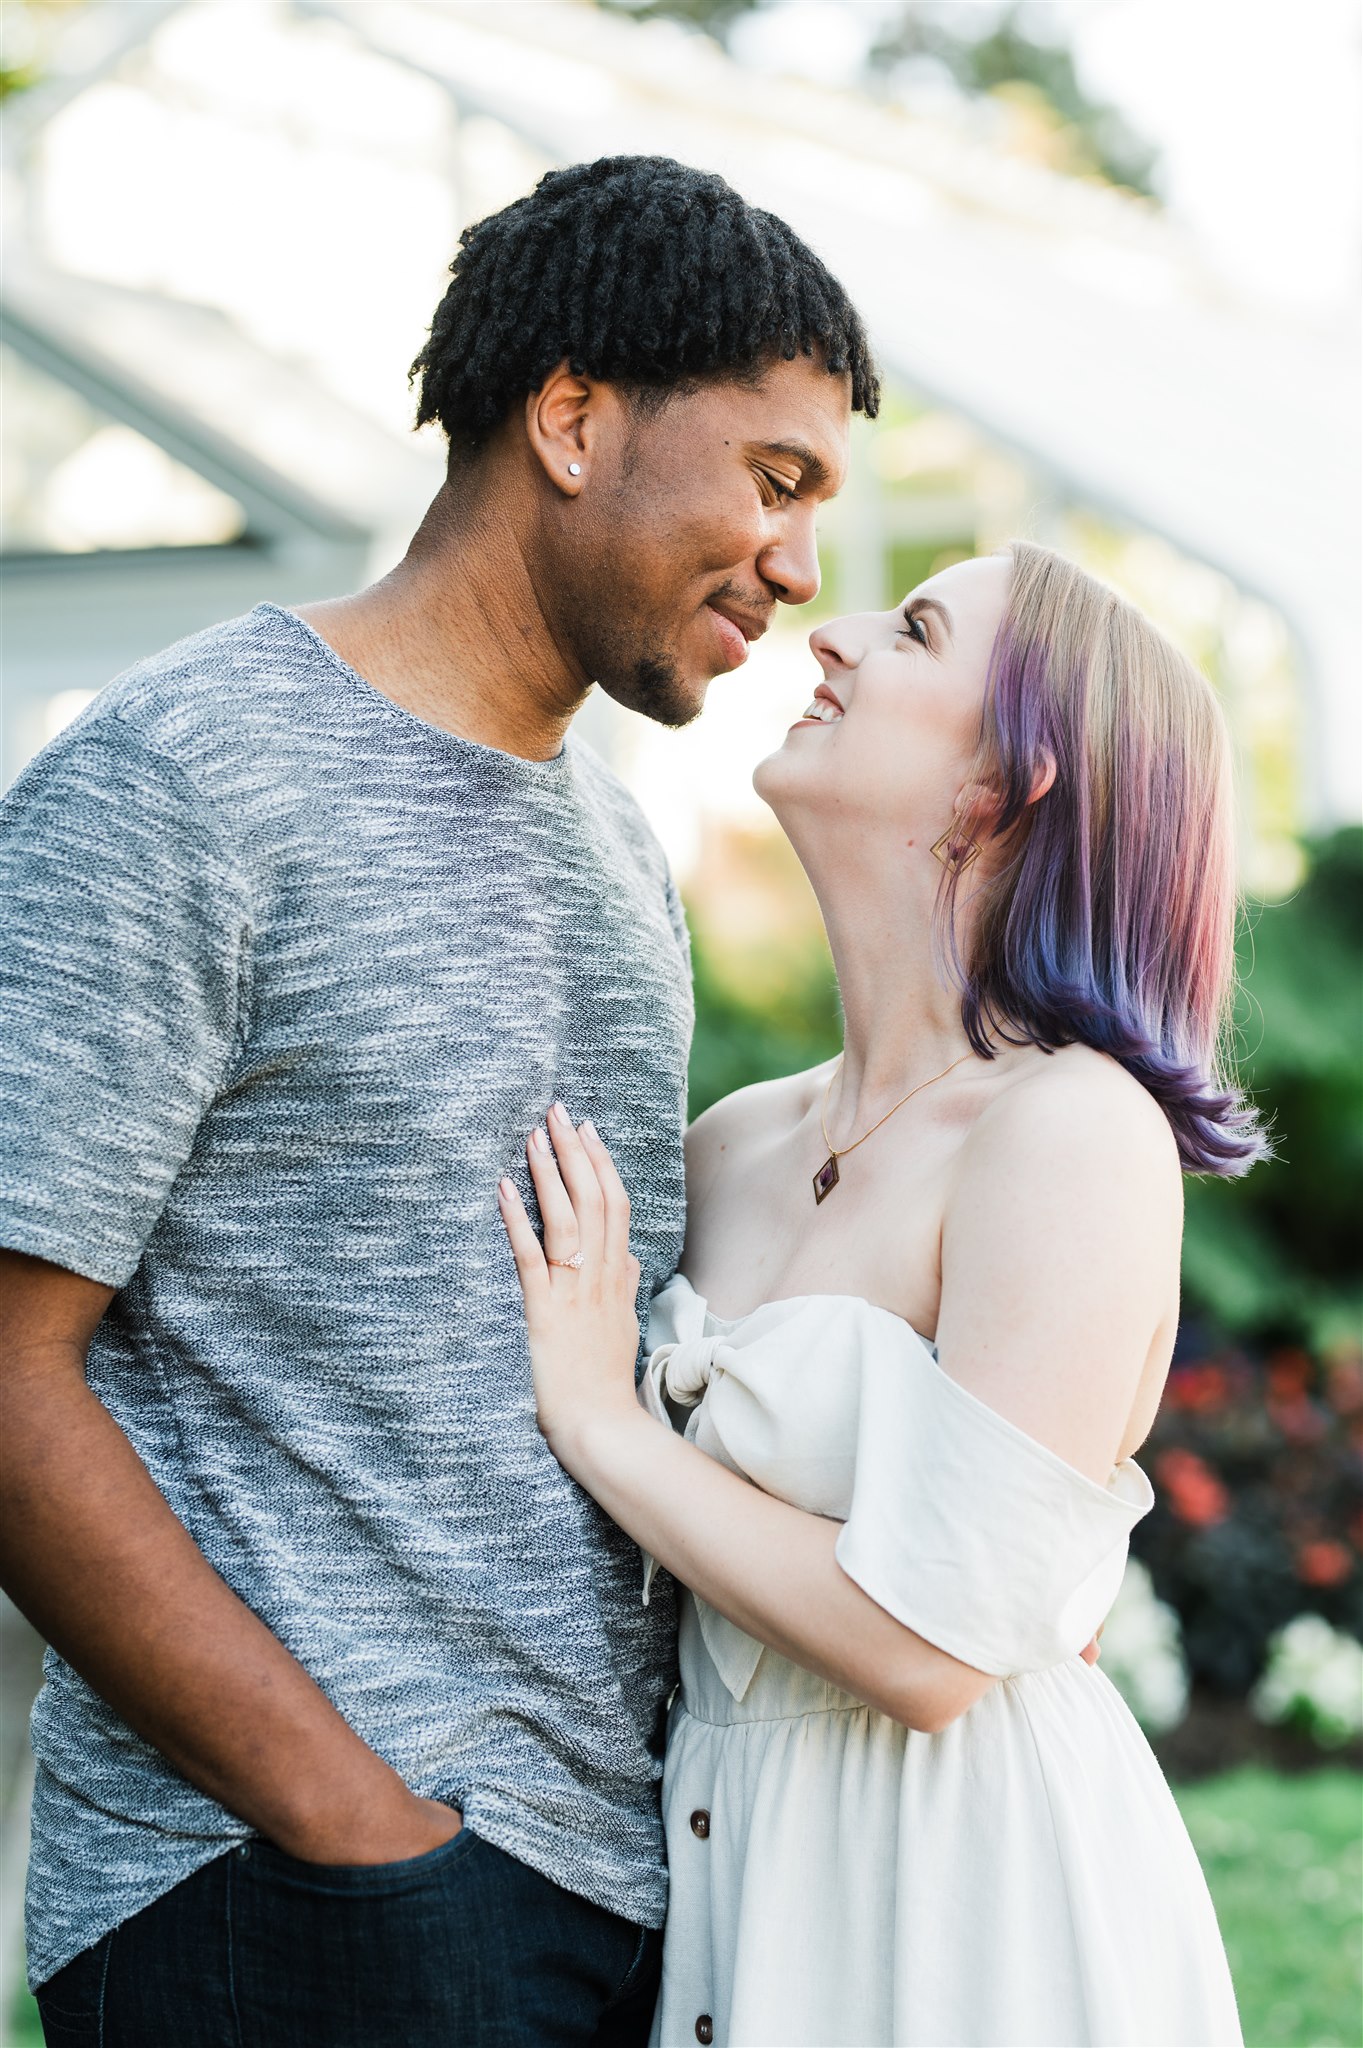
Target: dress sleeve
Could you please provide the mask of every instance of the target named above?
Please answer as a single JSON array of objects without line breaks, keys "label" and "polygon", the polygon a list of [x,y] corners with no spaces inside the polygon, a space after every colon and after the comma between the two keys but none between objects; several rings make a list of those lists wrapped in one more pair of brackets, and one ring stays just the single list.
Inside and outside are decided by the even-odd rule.
[{"label": "dress sleeve", "polygon": [[0,1242],[116,1288],[132,1275],[240,1041],[249,961],[250,915],[245,881],[217,818],[176,762],[148,747],[112,712],[63,735],[28,768],[0,810]]},{"label": "dress sleeve", "polygon": [[863,1365],[852,1503],[835,1551],[842,1568],[870,1597],[910,1629],[960,1661],[996,1678],[1050,1666],[1078,1655],[1108,1610],[1123,1576],[1130,1530],[1154,1502],[1147,1479],[1130,1460],[1117,1468],[1107,1486],[1096,1483],[992,1410],[944,1372],[920,1339],[907,1346],[868,1350]]}]

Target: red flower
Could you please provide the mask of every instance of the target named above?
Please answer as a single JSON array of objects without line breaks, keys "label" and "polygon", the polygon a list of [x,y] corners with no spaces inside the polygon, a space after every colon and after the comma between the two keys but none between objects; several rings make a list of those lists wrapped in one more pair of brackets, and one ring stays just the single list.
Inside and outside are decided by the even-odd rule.
[{"label": "red flower", "polygon": [[1327,1378],[1327,1394],[1331,1404],[1339,1415],[1351,1415],[1363,1412],[1363,1365],[1352,1359],[1331,1366]]},{"label": "red flower", "polygon": [[1311,1361],[1305,1352],[1299,1349],[1282,1349],[1273,1354],[1268,1361],[1268,1380],[1271,1393],[1277,1400],[1290,1402],[1303,1396],[1311,1383],[1312,1375]]},{"label": "red flower", "polygon": [[1295,1562],[1298,1577],[1304,1584],[1315,1587],[1328,1587],[1338,1585],[1350,1576],[1354,1562],[1344,1544],[1328,1539],[1320,1539],[1303,1544],[1297,1551]]},{"label": "red flower", "polygon": [[1318,1406],[1302,1393],[1285,1399],[1271,1399],[1266,1403],[1268,1413],[1275,1426],[1289,1442],[1297,1444],[1312,1444],[1321,1441],[1329,1431],[1328,1419]]},{"label": "red flower", "polygon": [[1200,1413],[1224,1406],[1229,1392],[1229,1383],[1225,1370],[1213,1364],[1194,1364],[1180,1368],[1171,1375],[1167,1392],[1173,1406]]},{"label": "red flower", "polygon": [[1156,1463],[1156,1476],[1167,1495],[1173,1512],[1179,1519],[1196,1527],[1212,1526],[1225,1519],[1229,1511],[1230,1499],[1224,1484],[1201,1458],[1186,1449],[1172,1448],[1162,1453]]}]

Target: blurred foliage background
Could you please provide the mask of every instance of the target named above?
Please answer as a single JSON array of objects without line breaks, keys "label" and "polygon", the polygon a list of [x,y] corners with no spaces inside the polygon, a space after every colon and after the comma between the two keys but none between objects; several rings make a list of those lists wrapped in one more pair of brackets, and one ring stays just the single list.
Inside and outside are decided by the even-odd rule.
[{"label": "blurred foliage background", "polygon": [[[1019,4],[994,8],[960,4],[962,0],[914,0],[909,4],[879,10],[882,20],[868,41],[860,84],[873,94],[891,90],[915,70],[937,73],[967,97],[990,100],[1008,116],[1027,154],[1069,174],[1094,177],[1148,197],[1157,191],[1158,152],[1116,107],[1095,96],[1082,82],[1063,34],[1034,6]],[[768,0],[600,0],[605,9],[641,19],[667,19],[700,29],[727,43],[737,23],[763,9]]]},{"label": "blurred foliage background", "polygon": [[1238,949],[1243,995],[1239,1017],[1240,1061],[1247,1083],[1274,1123],[1278,1157],[1239,1186],[1207,1180],[1189,1184],[1185,1279],[1190,1305],[1236,1339],[1308,1344],[1328,1354],[1356,1338],[1363,1321],[1363,1278],[1359,1243],[1363,1191],[1363,829],[1353,826],[1303,848],[1308,870],[1300,887],[1284,902],[1247,908]]}]

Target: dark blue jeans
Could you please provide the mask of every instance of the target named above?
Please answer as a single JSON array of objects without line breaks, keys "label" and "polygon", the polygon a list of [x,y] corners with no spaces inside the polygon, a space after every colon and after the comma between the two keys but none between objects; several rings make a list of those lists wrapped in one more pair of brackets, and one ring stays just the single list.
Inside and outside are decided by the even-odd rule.
[{"label": "dark blue jeans", "polygon": [[260,1841],[226,1853],[78,1956],[38,1990],[37,1997],[49,2048],[561,2048],[644,2048],[660,1970],[661,1937],[578,1898],[466,1830],[429,1854],[392,1865],[334,1868],[305,1864]]}]

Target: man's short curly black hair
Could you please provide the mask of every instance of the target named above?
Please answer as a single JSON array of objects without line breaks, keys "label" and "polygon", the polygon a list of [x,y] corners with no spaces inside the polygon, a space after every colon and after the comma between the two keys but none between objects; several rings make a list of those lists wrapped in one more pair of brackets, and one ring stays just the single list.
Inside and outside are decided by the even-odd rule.
[{"label": "man's short curly black hair", "polygon": [[852,409],[875,417],[880,386],[861,319],[837,280],[783,220],[748,204],[723,178],[662,157],[621,156],[549,172],[528,196],[464,230],[449,284],[410,376],[421,381],[417,426],[438,419],[455,448],[472,452],[564,358],[576,373],[619,383],[642,397],[663,398],[710,376],[756,374],[774,358],[819,357],[830,373],[850,373]]}]

